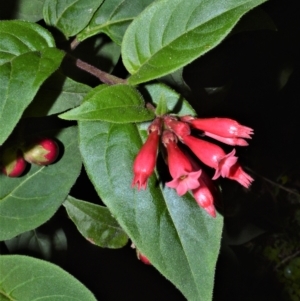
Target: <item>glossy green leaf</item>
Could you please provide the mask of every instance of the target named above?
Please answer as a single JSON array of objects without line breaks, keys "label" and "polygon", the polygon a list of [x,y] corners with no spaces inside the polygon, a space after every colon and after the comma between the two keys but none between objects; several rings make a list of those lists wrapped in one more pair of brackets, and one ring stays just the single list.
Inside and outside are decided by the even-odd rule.
[{"label": "glossy green leaf", "polygon": [[191,1],[181,0],[158,0],[143,11],[130,25],[124,36],[122,46],[122,56],[124,64],[127,69],[132,75],[129,79],[130,84],[137,84],[161,77],[178,69],[186,65],[210,50],[221,42],[231,30],[241,17],[241,16],[254,7],[266,1],[267,0],[227,0],[223,1],[215,0],[208,1],[202,0],[195,0]]},{"label": "glossy green leaf", "polygon": [[45,0],[43,11],[45,22],[49,25],[56,27],[63,32],[65,36],[69,37],[75,35],[86,27],[93,16],[93,15],[100,5],[102,4],[103,0],[63,0],[65,1],[57,0]]},{"label": "glossy green leaf", "polygon": [[92,293],[81,283],[71,275],[66,272],[59,267],[51,263],[31,257],[16,255],[6,255],[4,256],[0,256],[0,300],[9,300],[13,301],[17,300],[28,301],[38,300],[57,301],[96,301],[96,300]]},{"label": "glossy green leaf", "polygon": [[76,226],[79,231],[88,241],[101,247],[108,248],[120,248],[126,245],[128,238],[126,234],[115,219],[107,208],[102,206],[90,203],[68,196],[67,200],[63,204],[65,207],[69,216]]},{"label": "glossy green leaf", "polygon": [[33,100],[24,112],[23,117],[34,117],[50,115],[62,112],[80,105],[83,99],[86,95],[91,89],[91,87],[75,81],[59,72],[55,72],[52,76],[47,79],[41,87]]},{"label": "glossy green leaf", "polygon": [[81,41],[87,38],[100,33],[104,33],[108,35],[115,43],[121,45],[123,36],[128,26],[137,15],[154,0],[110,0],[108,1],[104,1],[103,5],[96,11],[88,26],[84,30],[78,34],[77,38]]},{"label": "glossy green leaf", "polygon": [[[32,164],[28,173],[18,178],[10,178],[0,173],[0,181],[1,185],[0,194],[0,240],[7,240],[21,233],[35,228],[47,221],[56,211],[65,199],[78,176],[81,168],[81,160],[76,140],[77,130],[76,126],[61,130],[55,137],[62,143],[61,150],[61,158],[56,162],[48,166],[41,167]],[[44,135],[50,135],[45,132]]]},{"label": "glossy green leaf", "polygon": [[82,105],[59,116],[60,118],[70,120],[99,120],[117,123],[126,123],[146,121],[154,118],[154,113],[145,108],[145,103],[139,92],[133,87],[129,85],[120,84],[111,86],[103,85],[99,86],[87,95]]},{"label": "glossy green leaf", "polygon": [[[161,168],[165,168],[163,160],[158,160],[158,172],[149,178],[147,189],[139,191],[131,187],[133,175],[132,168],[133,161],[146,138],[146,124],[135,125],[131,124],[120,124],[101,122],[79,122],[80,148],[87,172],[101,198],[137,247],[163,275],[175,284],[182,292],[188,300],[207,301],[212,300],[212,294],[215,266],[219,251],[222,228],[222,218],[219,214],[214,220],[204,210],[199,207],[189,193],[182,197],[178,196],[174,190],[164,186],[165,179]],[[161,84],[153,84],[146,87],[148,94],[153,98],[153,102],[157,102],[161,95],[165,95],[169,111],[176,111],[181,114],[190,114],[194,113],[184,100],[172,90]]]},{"label": "glossy green leaf", "polygon": [[59,66],[64,56],[63,52],[55,48],[54,41],[50,33],[38,25],[22,21],[4,21],[0,23],[0,37],[1,41],[0,48],[0,122],[1,126],[0,137],[0,145],[6,140],[20,119],[23,112],[35,96],[39,88],[42,84]]}]

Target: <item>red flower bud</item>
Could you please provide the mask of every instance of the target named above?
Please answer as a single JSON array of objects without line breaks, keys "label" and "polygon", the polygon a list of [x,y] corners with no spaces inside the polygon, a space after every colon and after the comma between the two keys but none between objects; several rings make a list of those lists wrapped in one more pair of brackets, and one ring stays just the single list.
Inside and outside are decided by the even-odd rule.
[{"label": "red flower bud", "polygon": [[183,141],[202,162],[208,166],[216,169],[213,179],[217,179],[220,175],[223,177],[228,177],[230,167],[236,163],[238,158],[234,156],[235,150],[226,155],[222,148],[214,144],[201,139],[196,138],[192,136],[185,136]]},{"label": "red flower bud", "polygon": [[20,150],[8,149],[7,150],[6,149],[1,157],[1,169],[3,173],[4,174],[10,177],[19,177],[24,171],[26,167],[27,163],[24,159]]},{"label": "red flower bud", "polygon": [[38,138],[36,139],[28,145],[25,145],[22,150],[23,150],[23,154],[26,161],[30,163],[35,164],[42,166],[48,165],[54,162],[57,158],[59,154],[59,147],[58,145],[53,139],[45,137],[41,137],[43,138]]},{"label": "red flower bud", "polygon": [[213,193],[215,189],[213,185],[207,175],[203,172],[202,173],[199,179],[198,179],[200,186],[192,191],[194,197],[199,206],[203,208],[208,214],[214,218],[216,217],[216,212],[214,204],[214,198]]},{"label": "red flower bud", "polygon": [[244,139],[236,137],[232,138],[229,138],[216,135],[209,132],[204,132],[204,136],[205,135],[221,142],[222,142],[226,144],[236,146],[234,145],[243,146],[248,146],[248,142]]},{"label": "red flower bud", "polygon": [[170,116],[165,116],[164,119],[164,123],[167,128],[172,131],[177,135],[179,139],[183,139],[186,135],[190,135],[190,131],[191,132],[189,124],[178,120],[174,117]]},{"label": "red flower bud", "polygon": [[147,257],[139,252],[138,250],[137,252],[137,256],[139,260],[143,262],[143,263],[147,265],[151,265],[151,263]]},{"label": "red flower bud", "polygon": [[145,143],[140,150],[134,161],[133,168],[134,174],[134,178],[132,182],[132,188],[137,184],[138,189],[146,189],[148,179],[153,172],[156,164],[157,151],[158,147],[160,131],[161,120],[158,118],[153,121],[153,122],[148,129],[149,135]]},{"label": "red flower bud", "polygon": [[201,168],[196,171],[193,170],[192,165],[190,161],[180,149],[177,143],[175,134],[168,130],[165,130],[163,133],[162,141],[167,149],[168,158],[167,160],[170,173],[173,179],[172,181],[166,183],[166,187],[175,188],[179,196],[183,195],[189,190],[197,188],[199,185],[198,179],[201,173]]},{"label": "red flower bud", "polygon": [[251,139],[251,135],[253,134],[253,129],[247,127],[240,124],[236,121],[228,118],[194,118],[190,116],[182,116],[181,120],[189,123],[193,127],[203,131],[211,133],[215,135],[227,138],[233,138],[238,137]]}]

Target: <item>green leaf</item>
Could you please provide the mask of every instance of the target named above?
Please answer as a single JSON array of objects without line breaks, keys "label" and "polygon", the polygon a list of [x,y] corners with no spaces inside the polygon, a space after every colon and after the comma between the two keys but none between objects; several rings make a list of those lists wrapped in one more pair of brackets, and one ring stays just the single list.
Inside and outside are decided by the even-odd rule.
[{"label": "green leaf", "polygon": [[232,30],[231,35],[246,31],[265,30],[277,31],[277,29],[276,25],[272,19],[264,10],[259,7],[255,8],[257,9],[254,9],[241,18],[240,22],[238,23],[236,27]]},{"label": "green leaf", "polygon": [[119,60],[121,52],[120,46],[113,42],[108,37],[103,34],[101,34],[90,38],[80,43],[72,53],[74,57],[78,57],[82,60],[94,66],[99,66],[100,69],[108,73],[111,73]]},{"label": "green leaf", "polygon": [[23,112],[34,97],[42,83],[58,68],[63,57],[63,53],[57,49],[53,48],[43,49],[43,52],[28,52],[17,57],[11,61],[0,66],[0,121],[1,125],[0,140],[0,145],[6,140],[20,119]]},{"label": "green leaf", "polygon": [[[61,130],[55,137],[63,144],[63,150],[61,146],[62,157],[58,161],[53,164],[43,167],[31,165],[29,172],[24,176],[17,178],[10,178],[0,173],[0,181],[1,185],[0,194],[0,240],[6,240],[26,231],[34,229],[48,220],[56,211],[65,199],[78,176],[81,168],[81,160],[77,144],[77,127],[72,127]],[[48,132],[43,134],[49,136]]]},{"label": "green leaf", "polygon": [[19,252],[34,252],[35,256],[38,254],[41,258],[48,260],[52,258],[54,252],[59,251],[57,252],[67,251],[67,239],[64,232],[61,228],[56,230],[52,233],[44,233],[38,229],[32,230],[21,234],[9,240],[5,240],[5,245],[11,254],[15,254]]},{"label": "green leaf", "polygon": [[11,300],[34,301],[32,300],[63,301],[97,301],[93,295],[85,286],[72,276],[57,266],[48,262],[34,258],[17,255],[6,255],[0,257],[0,277],[1,281],[0,288],[0,300]]},{"label": "green leaf", "polygon": [[102,6],[96,11],[88,26],[81,32],[77,35],[77,39],[82,41],[92,36],[100,33],[104,33],[108,35],[115,43],[121,45],[123,36],[128,26],[137,15],[154,0],[110,0],[104,2]]},{"label": "green leaf", "polygon": [[184,0],[176,0],[170,1],[162,0],[158,0],[142,12],[129,26],[124,36],[121,51],[124,65],[132,75],[128,80],[132,84],[137,84],[161,77],[178,69],[186,65],[210,50],[221,42],[231,30],[244,13],[267,0],[224,0],[226,1],[213,0],[209,1],[199,0],[188,1]]},{"label": "green leaf", "polygon": [[165,94],[162,94],[158,101],[157,108],[156,106],[155,114],[158,116],[162,116],[166,114],[167,114],[168,110],[167,112],[167,106],[166,99],[164,95]]},{"label": "green leaf", "polygon": [[154,113],[145,108],[145,103],[139,92],[133,86],[122,84],[110,86],[104,85],[99,86],[87,95],[82,105],[63,114],[59,115],[60,118],[70,120],[99,120],[117,123],[126,123],[146,121],[154,118]]},{"label": "green leaf", "polygon": [[0,49],[0,65],[11,61],[22,54],[35,51],[40,51],[49,47],[55,47],[55,43],[53,38],[51,34],[45,29],[37,24],[21,21],[14,20],[12,21],[0,21],[0,36],[1,40]]},{"label": "green leaf", "polygon": [[[14,2],[14,6],[12,14],[10,18],[9,19],[19,19],[28,21],[32,22],[36,22],[42,19],[43,19],[43,8],[44,0],[16,0],[12,2]],[[6,6],[7,6],[7,2],[2,1],[2,3]],[[2,10],[2,4],[0,4],[0,10]],[[5,18],[2,19],[8,19],[7,17]]]},{"label": "green leaf", "polygon": [[102,4],[103,0],[63,0],[65,1],[57,0],[45,0],[43,11],[45,22],[49,25],[56,27],[63,32],[66,37],[74,36],[75,35],[86,27],[93,16],[98,7]]},{"label": "green leaf", "polygon": [[126,234],[115,219],[111,214],[109,210],[105,207],[90,203],[79,200],[69,196],[63,204],[65,207],[69,216],[75,224],[80,233],[88,240],[93,243],[101,247],[110,248],[120,248],[126,245],[128,238]]},{"label": "green leaf", "polygon": [[189,95],[191,94],[191,90],[190,88],[185,81],[183,77],[183,68],[180,68],[174,72],[167,75],[159,79],[159,81],[164,83],[173,88],[175,88],[175,90],[179,92],[184,96]]},{"label": "green leaf", "polygon": [[[141,191],[131,188],[133,174],[132,169],[133,161],[146,138],[146,124],[135,125],[131,124],[118,124],[102,122],[79,122],[80,149],[87,172],[99,195],[103,201],[142,254],[145,254],[150,261],[159,271],[179,288],[188,300],[207,301],[212,300],[212,294],[215,266],[219,251],[222,228],[222,218],[219,214],[214,220],[203,209],[198,206],[193,198],[189,193],[182,197],[178,196],[174,190],[166,187],[163,183],[165,181],[164,176],[160,171],[165,168],[163,160],[159,159],[158,172],[149,178],[147,189]],[[155,103],[164,94],[167,101],[168,111],[176,111],[181,114],[194,114],[187,103],[178,94],[162,85],[153,84],[145,87]]]},{"label": "green leaf", "polygon": [[150,102],[151,101],[159,106],[159,102],[162,97],[165,99],[166,104],[166,108],[164,108],[165,113],[168,113],[184,115],[195,115],[195,112],[190,104],[179,94],[169,87],[162,83],[151,83],[143,86],[145,100]]},{"label": "green leaf", "polygon": [[41,87],[33,100],[24,112],[23,117],[36,117],[50,115],[59,113],[75,107],[81,104],[82,100],[91,89],[91,87],[75,81],[67,77],[58,71],[51,76],[47,79]]},{"label": "green leaf", "polygon": [[53,47],[55,46],[54,41],[50,33],[38,25],[22,21],[4,21],[0,23],[0,37],[1,41],[0,52],[0,122],[1,126],[0,137],[0,145],[6,140],[20,119],[23,112],[35,96],[39,88],[42,84],[59,66],[64,56],[63,52]]}]

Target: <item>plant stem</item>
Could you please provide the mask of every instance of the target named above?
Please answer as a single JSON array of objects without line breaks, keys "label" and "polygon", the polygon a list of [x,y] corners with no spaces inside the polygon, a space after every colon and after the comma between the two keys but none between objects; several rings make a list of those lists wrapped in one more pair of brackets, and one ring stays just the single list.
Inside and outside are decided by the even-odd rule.
[{"label": "plant stem", "polygon": [[278,268],[286,263],[292,259],[296,257],[300,254],[300,250],[297,250],[297,251],[290,255],[286,257],[280,262],[275,266],[274,270],[278,270]]},{"label": "plant stem", "polygon": [[284,190],[289,193],[293,194],[297,196],[300,196],[300,194],[296,191],[290,188],[284,186],[265,177],[257,173],[251,169],[247,167],[245,167],[245,169],[251,172],[257,176],[258,176],[267,182],[274,186],[276,186],[281,189]]},{"label": "plant stem", "polygon": [[71,42],[70,47],[72,51],[75,50],[75,49],[80,43],[76,38]]},{"label": "plant stem", "polygon": [[72,60],[78,68],[79,68],[93,75],[98,78],[101,82],[111,85],[119,84],[123,84],[127,83],[127,81],[123,79],[117,77],[101,70],[77,58],[75,58],[71,55],[67,53],[66,58]]}]

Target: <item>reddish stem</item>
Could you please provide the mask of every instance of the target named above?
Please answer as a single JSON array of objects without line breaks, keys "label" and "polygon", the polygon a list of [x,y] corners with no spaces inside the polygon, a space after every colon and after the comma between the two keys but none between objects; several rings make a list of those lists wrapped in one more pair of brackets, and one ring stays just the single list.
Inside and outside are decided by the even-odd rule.
[{"label": "reddish stem", "polygon": [[75,65],[79,68],[93,75],[98,78],[101,82],[111,85],[119,84],[123,84],[127,83],[127,81],[105,72],[83,61],[68,54],[66,58],[70,59],[75,62]]}]

